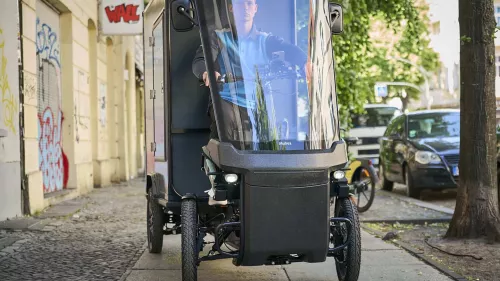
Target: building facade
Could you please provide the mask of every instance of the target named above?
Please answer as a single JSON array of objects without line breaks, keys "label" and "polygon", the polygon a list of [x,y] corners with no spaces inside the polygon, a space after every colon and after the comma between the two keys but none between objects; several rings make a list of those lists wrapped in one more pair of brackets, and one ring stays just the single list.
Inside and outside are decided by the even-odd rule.
[{"label": "building facade", "polygon": [[[459,14],[458,0],[450,1],[430,0],[426,0],[429,5],[430,10],[429,14],[431,21],[430,25],[431,35],[431,44],[435,51],[439,53],[442,65],[442,69],[433,80],[435,89],[432,94],[434,107],[438,107],[442,106],[459,107],[460,85],[460,51]],[[495,88],[495,92],[497,99],[497,107],[500,107],[500,32],[497,31],[495,41],[495,50],[496,54],[495,61],[496,71]],[[497,23],[497,27],[500,27],[500,0],[494,0],[494,13]]]},{"label": "building facade", "polygon": [[[432,108],[439,108],[448,107],[455,108],[459,107],[460,93],[459,83],[460,75],[460,52],[458,6],[458,0],[454,1],[424,0],[429,9],[427,14],[429,19],[428,27],[429,31],[430,46],[434,51],[438,53],[441,66],[438,71],[428,75],[430,89],[429,94],[430,103]],[[410,109],[422,109],[426,107],[428,101],[426,95],[422,94],[419,100],[412,101]]]},{"label": "building facade", "polygon": [[[4,103],[2,98],[2,116],[7,116],[0,126],[1,138],[0,159],[0,206],[10,201],[9,210],[0,209],[0,220],[22,214],[32,214],[52,204],[84,194],[96,187],[106,186],[116,182],[126,181],[139,175],[144,169],[143,158],[143,103],[142,44],[139,36],[100,36],[98,26],[98,0],[20,0],[16,1],[1,1],[0,6],[1,19],[7,13],[17,12],[19,25],[18,37],[14,41],[18,58],[9,57],[7,66],[13,70],[7,72],[12,81],[18,81],[19,86],[14,82],[10,82],[10,94],[13,98]],[[0,20],[0,30],[16,30],[15,21],[8,22]]]}]

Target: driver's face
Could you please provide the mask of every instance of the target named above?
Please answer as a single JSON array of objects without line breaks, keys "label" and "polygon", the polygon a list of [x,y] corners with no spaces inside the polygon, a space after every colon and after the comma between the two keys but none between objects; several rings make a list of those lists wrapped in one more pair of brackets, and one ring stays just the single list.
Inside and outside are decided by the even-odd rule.
[{"label": "driver's face", "polygon": [[257,11],[258,7],[258,6],[255,1],[257,0],[233,0],[233,4],[231,7],[231,9],[234,14],[234,15],[236,22],[249,22],[253,21],[253,19]]}]

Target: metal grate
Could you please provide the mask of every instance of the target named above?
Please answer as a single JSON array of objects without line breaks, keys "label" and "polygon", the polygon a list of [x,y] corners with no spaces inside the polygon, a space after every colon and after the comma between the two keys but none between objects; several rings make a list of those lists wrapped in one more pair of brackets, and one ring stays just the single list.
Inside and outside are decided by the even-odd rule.
[{"label": "metal grate", "polygon": [[445,155],[444,157],[447,163],[451,165],[458,165],[459,163],[459,156],[458,154],[456,155]]},{"label": "metal grate", "polygon": [[370,149],[368,150],[360,150],[358,151],[358,155],[366,155],[379,154],[379,149]]},{"label": "metal grate", "polygon": [[375,144],[379,144],[379,138],[377,137],[360,137],[362,138],[358,138],[360,139],[362,143],[360,144],[364,145]]}]

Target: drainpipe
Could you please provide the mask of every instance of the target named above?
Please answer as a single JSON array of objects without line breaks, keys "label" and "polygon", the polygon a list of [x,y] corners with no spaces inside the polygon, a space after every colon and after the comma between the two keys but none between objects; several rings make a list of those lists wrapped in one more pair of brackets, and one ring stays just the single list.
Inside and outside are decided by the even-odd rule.
[{"label": "drainpipe", "polygon": [[21,186],[21,199],[22,213],[25,215],[30,215],[31,213],[29,198],[29,194],[28,177],[25,173],[25,154],[24,113],[24,71],[23,67],[24,63],[23,40],[23,21],[22,4],[23,0],[18,0],[18,9],[19,33],[20,63],[18,64],[19,74],[19,127],[20,149],[20,164]]}]

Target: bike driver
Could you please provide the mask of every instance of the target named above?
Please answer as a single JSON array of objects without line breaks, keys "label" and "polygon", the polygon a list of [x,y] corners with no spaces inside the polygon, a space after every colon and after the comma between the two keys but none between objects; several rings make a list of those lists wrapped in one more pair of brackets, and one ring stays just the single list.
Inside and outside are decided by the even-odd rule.
[{"label": "bike driver", "polygon": [[[308,81],[311,73],[311,67],[306,54],[298,47],[293,44],[286,42],[281,38],[258,30],[254,22],[254,18],[258,10],[258,5],[255,0],[233,0],[228,9],[234,16],[233,26],[212,32],[211,41],[212,54],[216,62],[217,71],[214,73],[217,79],[225,72],[224,68],[228,59],[231,63],[231,72],[237,76],[245,76],[244,73],[254,73],[252,68],[256,65],[263,65],[269,63],[274,52],[284,52],[284,60],[303,68]],[[238,137],[235,128],[239,128],[237,122],[249,123],[248,111],[255,107],[255,102],[248,99],[245,90],[238,91],[235,100],[233,92],[222,90],[220,93],[222,114],[224,114],[223,121],[231,123],[220,127],[228,139],[236,140]],[[192,63],[192,69],[195,76],[200,80],[204,81],[205,86],[210,86],[202,45],[197,51]],[[209,103],[209,114],[212,120],[211,131],[211,138],[218,138],[212,102]],[[236,120],[234,112],[235,107],[239,112],[240,120]],[[222,55],[227,61],[223,61]]]}]

